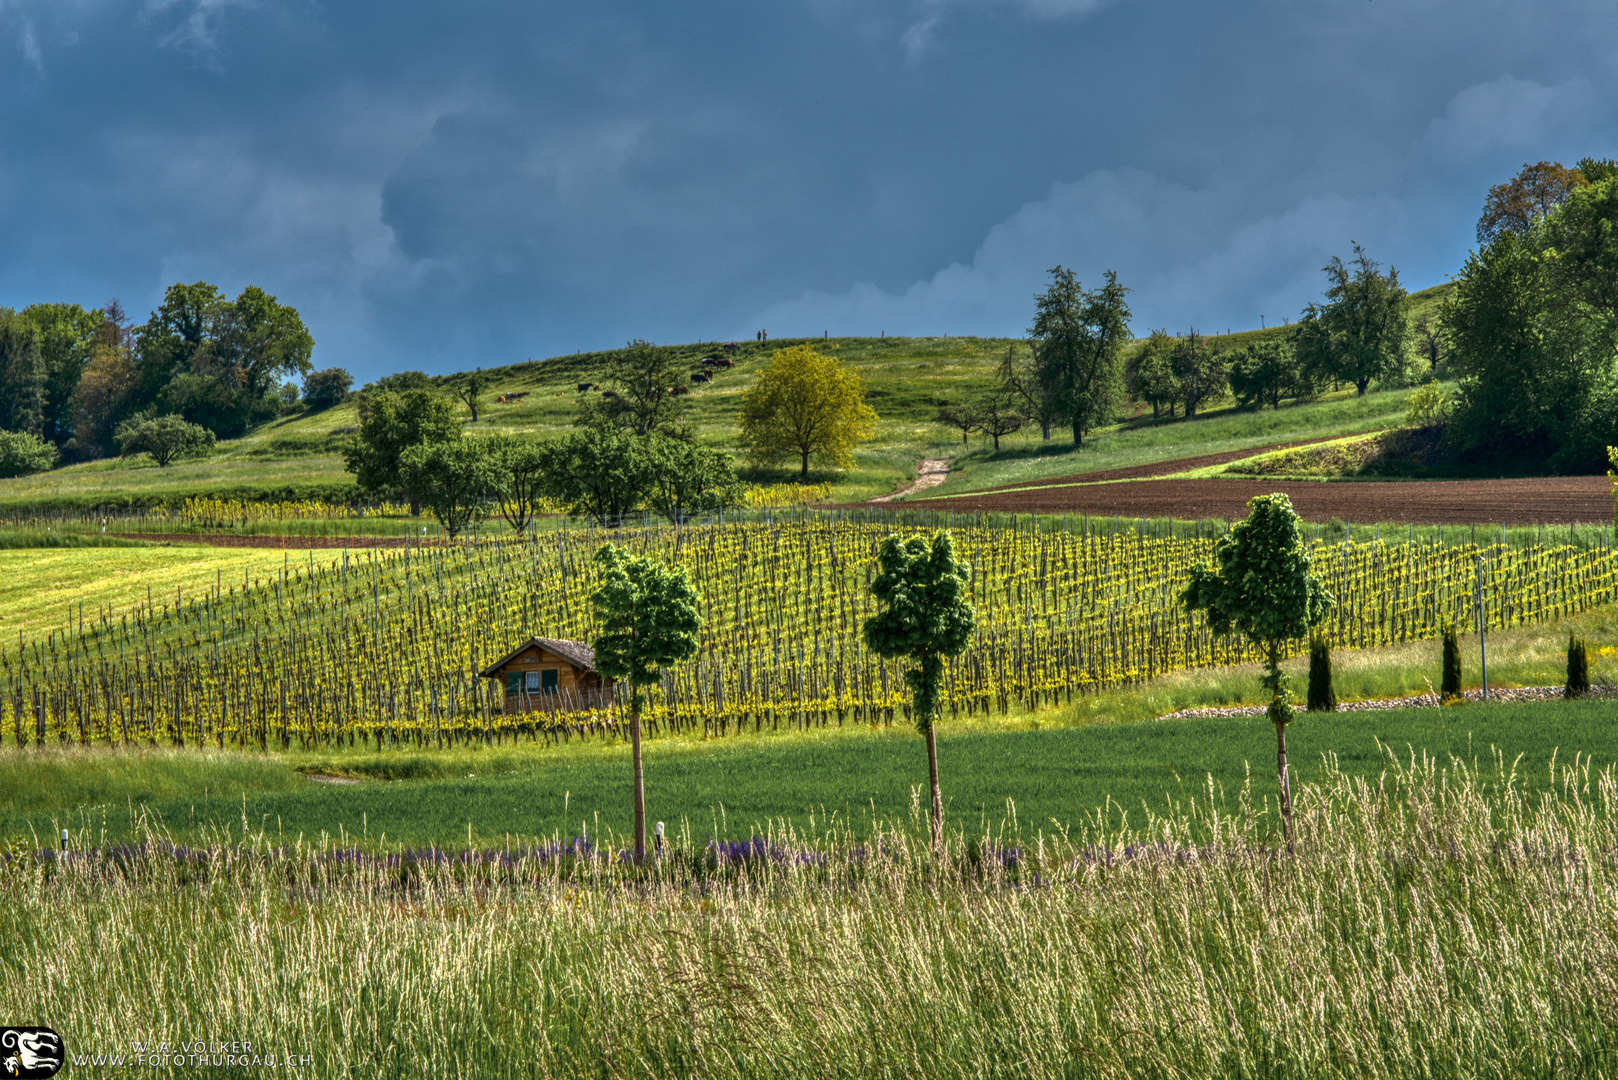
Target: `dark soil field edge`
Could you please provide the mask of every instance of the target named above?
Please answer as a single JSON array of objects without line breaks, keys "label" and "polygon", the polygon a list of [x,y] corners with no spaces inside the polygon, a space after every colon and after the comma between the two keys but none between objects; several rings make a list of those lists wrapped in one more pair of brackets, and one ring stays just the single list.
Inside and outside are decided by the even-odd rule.
[{"label": "dark soil field edge", "polygon": [[1168,517],[1184,520],[1215,518],[1229,520],[1246,516],[1248,499],[1273,492],[1287,493],[1299,515],[1307,521],[1392,522],[1418,524],[1481,524],[1514,525],[1604,523],[1614,520],[1613,483],[1600,476],[1461,481],[1343,482],[1230,479],[1149,479],[1111,483],[918,499],[886,505],[895,509],[927,509],[966,512],[1086,514],[1103,517]]}]

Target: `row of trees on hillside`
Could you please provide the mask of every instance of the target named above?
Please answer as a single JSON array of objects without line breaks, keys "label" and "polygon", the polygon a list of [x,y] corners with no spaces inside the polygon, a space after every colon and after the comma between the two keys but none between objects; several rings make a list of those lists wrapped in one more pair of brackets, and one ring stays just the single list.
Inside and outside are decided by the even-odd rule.
[{"label": "row of trees on hillside", "polygon": [[[481,518],[497,512],[519,532],[544,508],[555,507],[611,527],[635,511],[648,510],[676,523],[736,505],[742,492],[729,454],[698,444],[687,421],[687,397],[673,392],[687,364],[671,351],[641,341],[611,355],[601,374],[606,389],[597,396],[580,396],[573,433],[545,440],[508,436],[467,435],[451,404],[424,375],[407,372],[380,380],[359,397],[360,428],[344,449],[345,462],[362,492],[379,497],[405,497],[414,514],[428,508],[452,536]],[[877,417],[864,402],[859,376],[806,346],[780,349],[744,395],[739,418],[744,448],[760,463],[793,462],[806,479],[811,458],[842,468],[850,463],[853,443],[869,435]]]},{"label": "row of trees on hillside", "polygon": [[1094,426],[1118,416],[1126,397],[1151,406],[1154,417],[1193,417],[1210,404],[1232,398],[1243,408],[1281,407],[1282,402],[1307,400],[1331,386],[1352,385],[1362,396],[1373,385],[1406,385],[1418,371],[1456,377],[1454,397],[1429,403],[1423,418],[1442,427],[1446,447],[1471,461],[1557,471],[1599,471],[1607,466],[1606,446],[1618,445],[1618,189],[1618,162],[1585,158],[1573,168],[1540,161],[1490,190],[1477,226],[1478,248],[1465,263],[1438,315],[1411,322],[1410,299],[1393,268],[1384,271],[1357,243],[1349,260],[1333,257],[1324,268],[1326,289],[1289,329],[1240,348],[1193,331],[1176,337],[1160,329],[1129,345],[1127,292],[1110,272],[1099,290],[1085,290],[1067,268],[1054,268],[1048,288],[1039,298],[1025,347],[1008,349],[993,389],[973,400],[945,403],[936,418],[963,434],[980,431],[994,440],[1033,424],[1047,440],[1054,425],[1070,426],[1077,446]]},{"label": "row of trees on hillside", "polygon": [[1334,257],[1324,269],[1329,281],[1322,302],[1309,304],[1298,323],[1285,334],[1238,347],[1192,331],[1180,337],[1156,329],[1143,341],[1131,344],[1127,290],[1110,270],[1099,288],[1087,291],[1068,268],[1054,267],[1049,288],[1036,299],[1035,318],[1023,349],[1010,346],[997,371],[996,387],[972,400],[946,402],[937,413],[938,421],[961,432],[964,440],[974,431],[989,435],[998,451],[1000,438],[1033,424],[1048,441],[1054,426],[1069,427],[1076,447],[1091,430],[1114,419],[1127,399],[1151,405],[1154,418],[1196,415],[1201,408],[1233,396],[1242,408],[1279,407],[1283,400],[1307,400],[1327,385],[1351,384],[1363,395],[1372,382],[1399,383],[1406,381],[1415,334],[1409,319],[1409,299],[1393,268],[1385,272],[1356,244],[1350,263]]},{"label": "row of trees on hillside", "polygon": [[[257,286],[249,286],[232,300],[211,284],[174,284],[144,324],[135,327],[116,300],[97,310],[70,303],[39,303],[20,310],[0,309],[0,429],[11,436],[6,445],[28,446],[27,462],[10,475],[52,465],[57,459],[84,460],[129,451],[156,438],[148,423],[167,416],[165,432],[181,421],[207,433],[186,432],[184,443],[189,452],[217,437],[235,437],[303,402],[316,408],[338,402],[346,395],[352,379],[342,369],[312,370],[313,339],[297,312]],[[286,379],[303,376],[304,392]]]}]

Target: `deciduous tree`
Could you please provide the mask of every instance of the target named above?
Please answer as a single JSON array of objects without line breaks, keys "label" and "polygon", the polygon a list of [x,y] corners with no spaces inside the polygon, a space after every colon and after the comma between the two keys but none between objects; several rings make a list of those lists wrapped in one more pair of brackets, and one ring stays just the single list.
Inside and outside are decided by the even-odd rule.
[{"label": "deciduous tree", "polygon": [[589,517],[603,527],[617,527],[625,517],[640,506],[651,484],[651,467],[641,439],[625,431],[607,426],[574,433],[543,443],[541,470],[546,479],[545,494],[563,505],[570,514]]},{"label": "deciduous tree", "polygon": [[[460,428],[446,399],[428,390],[409,390],[398,395],[387,391],[364,395],[360,402],[360,431],[349,439],[343,450],[346,468],[355,475],[360,490],[376,495],[408,494],[400,470],[401,457],[406,449],[417,444],[449,441],[460,437]],[[412,515],[420,512],[420,501],[409,495]]]},{"label": "deciduous tree", "polygon": [[1262,683],[1272,694],[1267,714],[1276,731],[1281,811],[1289,850],[1292,846],[1292,811],[1285,734],[1294,714],[1288,693],[1288,679],[1279,666],[1284,642],[1305,637],[1328,616],[1335,600],[1311,567],[1311,556],[1301,534],[1298,518],[1285,494],[1278,493],[1249,499],[1250,517],[1236,524],[1214,544],[1217,568],[1194,567],[1181,599],[1188,611],[1205,610],[1209,629],[1216,634],[1239,632],[1264,649],[1268,668]]},{"label": "deciduous tree", "polygon": [[687,398],[672,391],[686,383],[688,364],[675,350],[637,339],[629,342],[626,348],[608,354],[599,380],[605,391],[601,397],[582,403],[577,423],[585,427],[598,427],[604,424],[622,428],[638,436],[674,429],[684,415]]},{"label": "deciduous tree", "polygon": [[1111,419],[1121,385],[1120,350],[1128,339],[1130,311],[1125,300],[1128,289],[1118,284],[1115,273],[1107,270],[1102,288],[1085,291],[1072,271],[1059,266],[1050,271],[1053,280],[1047,291],[1036,298],[1036,316],[1029,335],[1035,350],[1034,369],[1043,394],[1050,397],[1061,420],[1071,427],[1075,446],[1082,446],[1084,435],[1095,426]]},{"label": "deciduous tree", "polygon": [[978,429],[992,438],[994,451],[998,453],[1000,437],[1020,431],[1028,419],[1010,394],[1002,390],[994,390],[978,398],[973,407],[978,419]]},{"label": "deciduous tree", "polygon": [[174,413],[147,419],[133,418],[120,425],[115,434],[122,456],[129,457],[147,453],[160,468],[182,458],[206,456],[216,443],[215,434],[202,426],[190,423]]},{"label": "deciduous tree", "polygon": [[1232,354],[1228,377],[1230,388],[1242,408],[1261,408],[1266,405],[1278,410],[1282,399],[1306,397],[1313,393],[1313,388],[1304,375],[1289,342],[1273,338],[1245,346]]},{"label": "deciduous tree", "polygon": [[592,643],[595,667],[604,676],[630,684],[630,726],[633,779],[635,859],[644,861],[646,844],[644,784],[641,745],[642,688],[660,683],[664,668],[697,655],[701,627],[700,598],[684,568],[669,569],[649,559],[634,556],[608,543],[597,550],[595,558],[600,571],[600,583],[591,600],[598,627]]},{"label": "deciduous tree", "polygon": [[403,449],[400,458],[400,478],[413,503],[423,505],[434,515],[450,538],[455,538],[463,529],[486,516],[491,503],[498,498],[502,483],[501,462],[484,440],[462,436],[451,440],[417,443]]},{"label": "deciduous tree", "polygon": [[462,375],[451,384],[455,396],[469,408],[472,423],[478,422],[478,406],[481,396],[489,387],[493,378],[478,368]]},{"label": "deciduous tree", "polygon": [[955,556],[951,534],[941,529],[932,539],[887,537],[878,550],[878,574],[870,588],[881,609],[863,623],[862,634],[866,645],[879,656],[908,658],[916,663],[904,674],[913,696],[913,712],[918,728],[926,737],[931,798],[931,831],[935,849],[942,845],[942,804],[938,773],[935,729],[938,718],[945,659],[963,652],[975,628],[975,613],[969,597],[970,564]]},{"label": "deciduous tree", "polygon": [[1126,388],[1133,398],[1151,405],[1154,419],[1160,418],[1162,408],[1166,406],[1172,419],[1181,396],[1181,387],[1173,368],[1172,359],[1175,340],[1164,328],[1152,331],[1146,340],[1133,350],[1125,361],[1124,378]]},{"label": "deciduous tree", "polygon": [[937,422],[960,431],[963,438],[963,446],[968,445],[969,434],[979,429],[979,417],[972,403],[964,402],[951,402],[940,406],[936,415]]},{"label": "deciduous tree", "polygon": [[36,435],[42,434],[45,397],[45,368],[35,327],[9,309],[0,308],[0,430],[20,431]]},{"label": "deciduous tree", "polygon": [[1569,169],[1556,162],[1542,161],[1532,165],[1527,165],[1511,180],[1491,187],[1475,231],[1479,244],[1489,244],[1503,231],[1525,232],[1539,219],[1564,202],[1575,191],[1588,185],[1589,181],[1578,168]]},{"label": "deciduous tree", "polygon": [[499,502],[502,515],[515,532],[522,533],[538,513],[550,484],[546,471],[547,457],[544,446],[536,440],[509,436],[497,436],[487,441],[500,469]]},{"label": "deciduous tree", "polygon": [[346,400],[354,379],[347,370],[340,367],[333,367],[312,372],[303,379],[303,400],[310,410],[319,410],[329,408]]},{"label": "deciduous tree", "polygon": [[1390,267],[1385,275],[1357,243],[1351,265],[1334,256],[1324,269],[1329,281],[1324,304],[1309,304],[1296,330],[1295,347],[1306,372],[1312,376],[1349,382],[1362,397],[1372,381],[1397,380],[1404,372],[1409,336],[1409,296],[1399,283],[1397,270]]},{"label": "deciduous tree", "polygon": [[1174,341],[1169,354],[1170,365],[1179,393],[1180,402],[1188,419],[1195,417],[1198,409],[1204,404],[1220,400],[1228,391],[1228,356],[1193,328],[1187,335]]},{"label": "deciduous tree", "polygon": [[836,468],[850,467],[854,443],[871,436],[877,418],[875,412],[863,403],[863,388],[858,374],[842,367],[835,358],[817,352],[807,346],[795,346],[776,352],[743,397],[740,420],[742,441],[758,461],[769,463],[796,456],[800,463],[800,481],[807,482],[811,456]]},{"label": "deciduous tree", "polygon": [[43,366],[42,435],[59,447],[73,437],[73,396],[91,356],[103,318],[102,312],[86,310],[77,304],[63,303],[33,304],[19,312],[19,317],[34,328]]},{"label": "deciduous tree", "polygon": [[24,432],[0,432],[0,478],[10,478],[30,475],[50,469],[55,465],[58,458],[58,450],[54,445],[32,434]]},{"label": "deciduous tree", "polygon": [[1039,380],[1036,362],[1036,351],[1030,346],[1026,359],[1016,345],[1009,344],[996,372],[1002,386],[1018,401],[1024,414],[1040,428],[1042,440],[1049,441],[1052,427],[1061,417],[1060,404],[1056,395],[1056,387],[1046,385]]},{"label": "deciduous tree", "polygon": [[741,497],[741,489],[728,455],[679,439],[653,434],[645,440],[643,451],[646,457],[647,481],[644,499],[647,506],[673,524],[680,524],[697,515],[710,513],[737,505]]}]

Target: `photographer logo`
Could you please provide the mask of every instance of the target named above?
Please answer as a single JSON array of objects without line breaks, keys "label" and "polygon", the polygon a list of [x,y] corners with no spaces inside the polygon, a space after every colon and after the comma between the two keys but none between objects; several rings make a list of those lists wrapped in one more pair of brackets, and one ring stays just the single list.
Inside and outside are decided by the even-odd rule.
[{"label": "photographer logo", "polygon": [[0,1027],[0,1064],[5,1070],[0,1080],[31,1080],[53,1076],[60,1070],[64,1057],[63,1039],[48,1027]]}]

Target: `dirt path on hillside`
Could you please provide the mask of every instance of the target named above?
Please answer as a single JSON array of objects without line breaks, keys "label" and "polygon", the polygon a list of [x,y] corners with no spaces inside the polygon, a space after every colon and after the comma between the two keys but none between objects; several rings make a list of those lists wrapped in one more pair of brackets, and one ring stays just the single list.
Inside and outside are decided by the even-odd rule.
[{"label": "dirt path on hillside", "polygon": [[1230,478],[1154,480],[1023,490],[914,500],[906,506],[942,510],[1023,513],[1079,513],[1105,517],[1244,518],[1247,500],[1257,495],[1284,491],[1306,521],[1394,522],[1422,524],[1494,524],[1519,525],[1611,522],[1614,508],[1612,483],[1602,476],[1584,476],[1466,481],[1352,482],[1266,481]]},{"label": "dirt path on hillside", "polygon": [[923,459],[918,462],[918,478],[909,486],[897,492],[871,499],[871,503],[884,503],[893,501],[942,484],[947,477],[952,459]]}]

